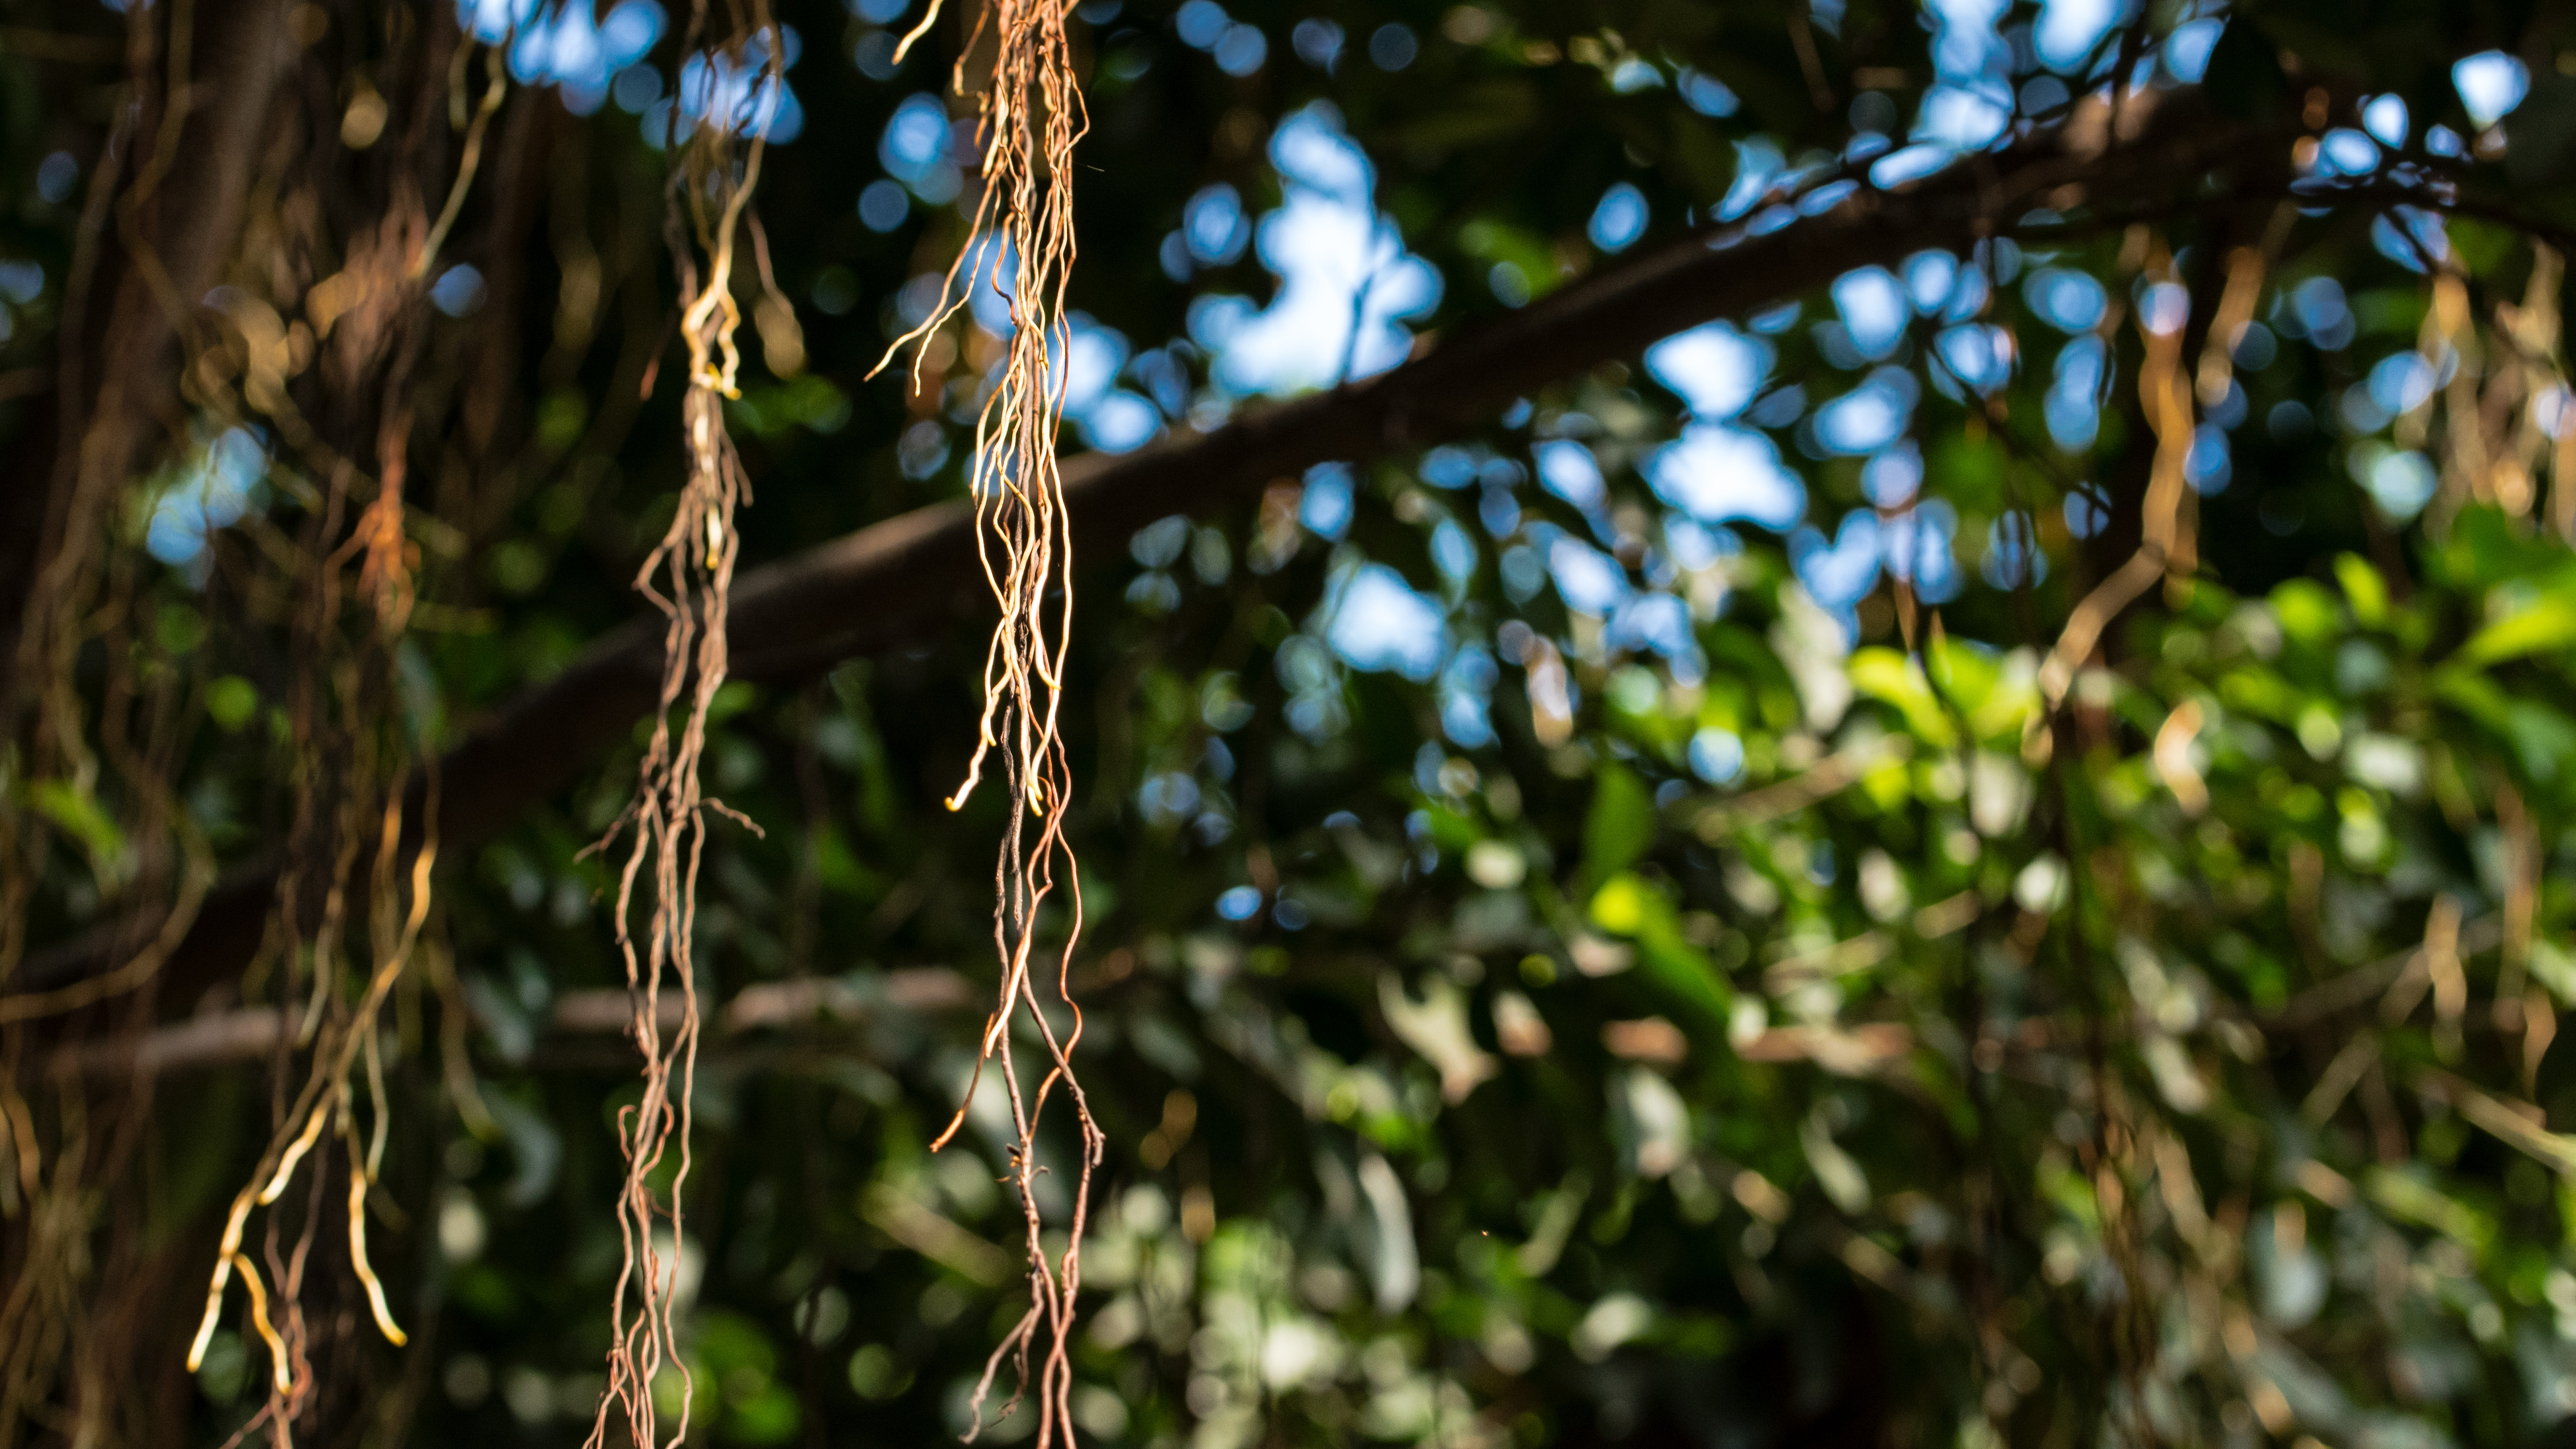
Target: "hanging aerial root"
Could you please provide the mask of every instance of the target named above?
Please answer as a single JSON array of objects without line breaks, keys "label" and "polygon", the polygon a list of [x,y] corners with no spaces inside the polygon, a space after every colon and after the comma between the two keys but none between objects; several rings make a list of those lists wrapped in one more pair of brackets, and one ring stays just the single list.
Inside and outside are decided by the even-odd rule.
[{"label": "hanging aerial root", "polygon": [[283,1193],[301,1159],[317,1141],[326,1121],[329,1105],[323,1102],[313,1109],[302,1132],[290,1145],[281,1159],[274,1175],[258,1194],[258,1202],[263,1205],[274,1203]]},{"label": "hanging aerial root", "polygon": [[[2187,370],[2182,356],[2183,318],[2138,318],[2144,349],[2139,385],[2141,409],[2158,441],[2143,511],[2141,547],[2101,581],[2076,605],[2038,675],[2046,708],[2032,715],[2026,730],[2026,748],[2063,701],[2109,623],[2158,578],[2187,578],[2195,555],[2185,482],[2186,465],[2193,438],[2193,398],[2208,406],[2227,396],[2234,348],[2252,318],[2269,262],[2269,248],[2240,247],[2228,254],[2226,283],[2196,368]],[[2159,245],[2154,268],[2158,273],[2170,266]]]},{"label": "hanging aerial root", "polygon": [[[201,1368],[220,1318],[225,1293],[237,1268],[242,1275],[256,1330],[271,1344],[280,1394],[290,1390],[288,1357],[269,1320],[266,1295],[259,1273],[239,1249],[252,1208],[276,1203],[329,1123],[339,1119],[349,1155],[348,1236],[353,1273],[367,1294],[373,1319],[383,1336],[396,1347],[406,1344],[407,1336],[392,1317],[383,1285],[371,1266],[366,1244],[364,1201],[374,1179],[374,1166],[359,1146],[353,1121],[348,1117],[345,1087],[323,1092],[304,1117],[304,1128],[286,1144],[264,1183],[243,1188],[232,1203],[216,1256],[203,1313],[185,1362],[192,1373]],[[367,1004],[369,1019],[379,998],[372,994]],[[373,1053],[371,1032],[367,1049]]]},{"label": "hanging aerial root", "polygon": [[[633,1004],[629,1033],[641,1056],[642,1097],[618,1113],[616,1129],[625,1170],[616,1205],[623,1260],[613,1293],[608,1378],[587,1444],[606,1446],[613,1413],[636,1449],[661,1445],[653,1382],[666,1367],[678,1376],[679,1415],[669,1443],[684,1438],[695,1391],[675,1323],[684,1227],[683,1198],[691,1167],[691,1101],[700,1025],[692,946],[696,890],[710,812],[742,818],[702,792],[699,776],[714,698],[726,679],[729,594],[740,544],[733,518],[751,492],[723,422],[723,400],[738,396],[740,306],[732,295],[736,241],[758,178],[764,146],[762,109],[783,87],[783,41],[762,0],[750,0],[750,24],[724,43],[738,56],[760,51],[765,71],[738,114],[704,115],[675,155],[669,187],[669,241],[684,304],[679,328],[690,357],[681,420],[690,468],[669,528],[636,575],[635,586],[666,619],[662,687],[633,802],[596,850],[631,832],[618,880],[614,930]],[[683,1007],[678,1029],[665,1037],[660,1007],[666,982],[678,992]],[[704,4],[693,16],[683,51],[704,54]],[[639,883],[650,896],[640,936],[636,928]],[[675,1149],[678,1162],[664,1189],[655,1184]]]},{"label": "hanging aerial root", "polygon": [[[409,285],[382,287],[347,326],[366,326],[371,344],[363,388],[370,404],[380,395],[374,441],[379,467],[373,500],[352,519],[347,511],[356,440],[334,439],[328,489],[307,503],[311,523],[296,576],[296,668],[289,712],[298,752],[290,881],[309,870],[314,879],[280,891],[272,925],[288,956],[286,997],[305,991],[290,1052],[311,1044],[300,1087],[282,1112],[255,1168],[230,1205],[186,1365],[201,1368],[236,1271],[247,1296],[251,1325],[270,1349],[274,1392],[254,1424],[268,1422],[280,1443],[314,1387],[298,1297],[307,1251],[329,1217],[318,1201],[302,1216],[291,1269],[271,1260],[266,1278],[241,1246],[253,1212],[279,1204],[336,1122],[347,1148],[346,1232],[352,1275],[365,1291],[375,1326],[395,1346],[407,1343],[369,1253],[365,1212],[390,1132],[379,1017],[429,922],[436,852],[437,780],[433,766],[416,849],[403,845],[412,744],[401,726],[397,655],[417,600],[421,562],[404,496],[407,454],[415,419],[411,379],[420,337],[403,326],[427,311],[425,294]],[[379,219],[380,235],[402,254],[406,284],[427,276],[470,194],[492,118],[508,93],[504,46],[483,48],[487,82],[470,127],[461,111],[452,120],[468,133],[446,201],[435,222],[399,199]],[[305,309],[323,335],[353,308],[323,303],[324,282],[306,293]],[[363,1060],[372,1114],[369,1143],[360,1139],[350,1076]],[[367,901],[370,933],[364,957],[343,940],[348,906]],[[468,38],[452,52],[459,94],[475,44]],[[252,406],[284,424],[278,404],[245,394]],[[329,376],[340,402],[359,385]],[[306,901],[324,901],[318,924],[303,916]],[[353,259],[345,280],[369,274]]]},{"label": "hanging aerial root", "polygon": [[[249,1267],[238,1251],[249,1212],[253,1204],[253,1191],[246,1187],[236,1197],[229,1213],[216,1260],[204,1313],[186,1359],[186,1366],[192,1374],[200,1369],[220,1317],[223,1295],[237,1263]],[[265,1317],[264,1295],[257,1300],[261,1315]]]},{"label": "hanging aerial root", "polygon": [[[252,1206],[272,1204],[282,1195],[298,1164],[318,1138],[326,1121],[330,1105],[327,1100],[314,1106],[301,1133],[290,1141],[264,1186],[246,1186],[237,1194],[229,1212],[216,1257],[203,1316],[186,1360],[190,1372],[199,1370],[219,1319],[225,1290],[237,1263],[249,1272],[247,1261],[238,1251]],[[255,1312],[265,1321],[265,1299],[253,1272],[250,1287]]]},{"label": "hanging aerial root", "polygon": [[381,1334],[396,1347],[407,1343],[407,1336],[391,1316],[382,1282],[372,1269],[366,1249],[365,1202],[373,1178],[360,1148],[354,1126],[343,1117],[343,1132],[349,1160],[349,1184],[347,1196],[348,1235],[353,1271],[366,1292],[372,1316]]},{"label": "hanging aerial root", "polygon": [[[276,1391],[282,1394],[291,1391],[292,1378],[287,1347],[270,1320],[265,1290],[258,1269],[245,1255],[235,1250],[229,1256],[229,1261],[240,1269],[249,1300],[253,1327],[269,1350],[272,1360],[272,1382]],[[195,1371],[196,1363],[191,1361],[191,1371]]]},{"label": "hanging aerial root", "polygon": [[[1082,1036],[1083,1018],[1069,991],[1070,960],[1083,923],[1079,881],[1064,822],[1073,782],[1059,723],[1073,604],[1071,540],[1055,449],[1063,418],[1064,361],[1072,343],[1063,296],[1075,253],[1071,188],[1073,148],[1088,125],[1065,31],[1069,6],[1057,0],[984,0],[960,56],[991,55],[991,71],[974,85],[961,58],[955,88],[977,97],[982,186],[967,244],[949,270],[942,304],[890,350],[878,370],[952,321],[980,286],[1008,302],[1011,326],[1002,376],[980,407],[969,474],[980,563],[1000,613],[986,652],[976,748],[948,809],[961,810],[993,765],[1012,796],[997,864],[994,933],[1000,979],[965,1098],[971,1103],[988,1064],[999,1067],[1012,1115],[1011,1179],[1022,1205],[1029,1267],[1029,1309],[990,1356],[974,1397],[976,1438],[989,1392],[1006,1359],[1017,1373],[1005,1418],[1031,1390],[1033,1353],[1038,1449],[1072,1441],[1070,1345],[1090,1187],[1106,1145],[1074,1075],[1071,1054]],[[1043,1110],[1060,1085],[1072,1105],[1079,1131],[1079,1168],[1067,1245],[1051,1263],[1036,1194]],[[1041,936],[1053,938],[1054,996],[1070,1019],[1062,1031],[1046,1013],[1037,988]],[[1027,1025],[1042,1050],[1043,1074],[1031,1089],[1011,1041],[1014,1023]],[[899,57],[930,31],[942,9],[937,0],[896,50]],[[933,1149],[952,1141],[966,1121],[963,1102]]]},{"label": "hanging aerial root", "polygon": [[[323,1042],[295,1115],[303,1124],[293,1137],[273,1147],[274,1167],[265,1160],[231,1205],[212,1271],[204,1311],[185,1362],[192,1373],[201,1367],[220,1317],[226,1290],[236,1266],[243,1269],[256,1325],[268,1337],[265,1293],[239,1249],[252,1208],[273,1205],[283,1196],[303,1162],[333,1120],[340,1121],[351,1152],[348,1227],[353,1272],[367,1292],[374,1321],[387,1341],[401,1347],[408,1338],[391,1317],[385,1292],[370,1263],[365,1243],[364,1196],[374,1181],[389,1121],[382,1088],[381,1055],[376,1036],[380,1008],[417,945],[430,906],[430,877],[437,847],[433,836],[415,852],[409,876],[413,894],[402,925],[347,1022]],[[371,1093],[376,1104],[373,1146],[361,1153],[348,1100],[347,1077],[362,1054],[368,1066]],[[390,855],[399,837],[400,809],[398,791],[386,811],[380,849]],[[287,1373],[283,1354],[278,1359],[280,1376]],[[289,1383],[281,1376],[278,1390],[286,1393]]]}]

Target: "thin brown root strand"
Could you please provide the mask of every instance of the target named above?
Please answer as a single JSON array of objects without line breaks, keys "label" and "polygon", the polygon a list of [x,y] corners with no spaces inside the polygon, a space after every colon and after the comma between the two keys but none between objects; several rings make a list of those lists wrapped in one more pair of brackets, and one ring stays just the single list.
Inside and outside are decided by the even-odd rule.
[{"label": "thin brown root strand", "polygon": [[[616,1136],[626,1166],[616,1205],[623,1260],[613,1293],[608,1378],[587,1443],[594,1449],[610,1444],[613,1420],[637,1449],[655,1449],[664,1442],[652,1385],[665,1368],[679,1375],[681,1410],[668,1442],[685,1436],[695,1386],[678,1346],[677,1291],[683,1236],[682,1198],[690,1168],[691,1100],[700,1022],[692,948],[696,884],[711,819],[759,826],[701,791],[700,770],[714,697],[726,678],[729,595],[739,547],[735,511],[749,502],[750,486],[724,426],[722,400],[737,395],[739,307],[732,295],[736,240],[758,177],[764,143],[709,117],[677,151],[668,191],[667,237],[685,301],[680,327],[689,355],[682,427],[690,466],[669,529],[636,575],[635,586],[666,619],[660,700],[632,804],[592,851],[603,854],[625,837],[615,903],[616,938],[633,1007],[629,1031],[642,1056],[643,1097],[618,1113]],[[723,43],[740,55],[757,40],[766,47],[769,84],[779,84],[784,48],[763,0],[753,0],[749,24]],[[678,992],[684,1009],[679,1029],[665,1037],[659,1008],[665,986]],[[675,1146],[679,1164],[664,1197],[653,1180]],[[702,49],[703,6],[692,16],[683,51]],[[666,1223],[669,1248],[656,1240]]]}]

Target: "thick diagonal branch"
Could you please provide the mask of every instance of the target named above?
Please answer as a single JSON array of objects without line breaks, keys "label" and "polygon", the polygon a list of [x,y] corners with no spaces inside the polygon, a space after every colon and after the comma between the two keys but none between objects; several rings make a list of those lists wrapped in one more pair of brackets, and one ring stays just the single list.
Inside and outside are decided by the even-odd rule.
[{"label": "thick diagonal branch", "polygon": [[[2263,176],[2240,176],[2237,189],[2276,190],[2287,139],[2198,118],[2168,104],[2147,137],[2092,158],[2070,155],[2049,138],[1962,163],[1900,193],[1863,189],[1829,210],[1755,237],[1736,226],[1701,233],[1574,284],[1511,315],[1440,340],[1415,360],[1370,380],[1254,410],[1211,432],[1178,435],[1129,455],[1085,455],[1064,463],[1064,490],[1078,549],[1106,547],[1164,515],[1223,513],[1318,461],[1361,460],[1425,445],[1480,425],[1518,398],[1688,327],[1815,290],[1853,268],[2026,229],[2035,210],[2081,187],[2084,211],[2045,226],[2055,236],[2216,204],[2203,187],[2216,169],[2262,164]],[[738,577],[729,621],[732,678],[775,684],[803,681],[847,659],[920,644],[984,605],[987,594],[964,501],[918,509]],[[559,791],[653,708],[662,678],[659,623],[638,620],[599,638],[568,667],[490,716],[441,762],[440,840],[453,859],[504,828],[526,807]],[[215,890],[170,966],[178,993],[238,970],[256,949],[275,877],[257,863],[236,869]],[[38,990],[102,970],[103,951],[78,941],[28,962],[22,985]]]}]

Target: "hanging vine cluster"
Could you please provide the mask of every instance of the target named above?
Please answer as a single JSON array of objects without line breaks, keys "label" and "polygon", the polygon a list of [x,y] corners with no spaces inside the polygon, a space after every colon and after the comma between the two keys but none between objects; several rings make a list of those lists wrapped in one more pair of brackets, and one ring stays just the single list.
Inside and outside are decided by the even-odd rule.
[{"label": "hanging vine cluster", "polygon": [[[976,1392],[977,1421],[1003,1362],[1013,1363],[1018,1383],[1005,1416],[1035,1382],[1038,1449],[1073,1438],[1069,1349],[1092,1178],[1105,1149],[1070,1059],[1084,1022],[1069,989],[1070,960],[1082,925],[1080,882],[1064,826],[1073,783],[1059,722],[1073,605],[1071,539],[1056,455],[1071,334],[1063,300],[1075,254],[1071,155],[1088,124],[1072,63],[1063,0],[985,0],[960,49],[954,88],[976,98],[982,183],[967,243],[948,275],[943,304],[887,355],[932,336],[986,287],[1008,303],[1011,330],[1003,368],[980,405],[970,475],[980,559],[1000,613],[986,655],[979,736],[965,781],[947,805],[961,810],[993,762],[1011,799],[997,863],[994,937],[1000,964],[995,1006],[983,1030],[969,1104],[987,1064],[999,1066],[1014,1126],[1009,1177],[1022,1206],[1029,1266],[1030,1307],[989,1359]],[[1053,1262],[1045,1246],[1039,1177],[1048,1170],[1040,1129],[1046,1106],[1059,1089],[1068,1098],[1078,1126],[1067,1245]],[[935,2],[898,49],[898,59],[936,23],[941,6]],[[933,1149],[952,1142],[967,1118],[963,1102]],[[1035,1060],[1024,1068],[1014,1037],[1036,1046]],[[1040,994],[1049,973],[1057,1017]],[[991,67],[979,84],[972,67],[988,55]]]},{"label": "hanging vine cluster", "polygon": [[[90,857],[89,909],[123,908],[113,966],[59,990],[0,993],[0,1026],[113,1007],[130,1033],[156,1019],[161,967],[197,918],[215,866],[169,783],[206,709],[200,673],[154,666],[129,676],[155,580],[135,547],[173,476],[234,451],[251,487],[280,497],[226,540],[205,529],[203,600],[277,632],[290,659],[263,715],[286,818],[278,891],[242,992],[274,1021],[269,1140],[226,1210],[185,1361],[202,1368],[233,1312],[265,1361],[268,1402],[243,1430],[286,1443],[329,1389],[334,1420],[357,1401],[307,1294],[349,1284],[382,1339],[407,1341],[369,1250],[369,1217],[394,1128],[383,1007],[429,979],[445,1000],[455,1105],[488,1132],[456,1034],[464,1011],[442,951],[430,882],[438,851],[435,746],[405,709],[401,665],[425,580],[420,538],[456,531],[406,502],[415,451],[461,386],[431,363],[429,292],[487,155],[500,157],[510,38],[481,44],[441,8],[301,45],[244,113],[293,123],[255,162],[256,198],[195,272],[151,248],[154,195],[180,164],[186,108],[152,102],[129,114],[118,146],[134,174],[102,174],[85,244],[120,240],[169,321],[189,435],[155,441],[141,381],[103,375],[88,425],[125,441],[72,449],[6,703],[14,736],[0,900],[0,983],[15,973],[36,899],[68,853]],[[964,36],[956,81],[979,105],[982,186],[944,307],[905,343],[946,326],[984,286],[1010,307],[1006,360],[979,403],[972,481],[982,562],[997,604],[976,751],[950,808],[962,809],[991,769],[1010,801],[997,861],[994,933],[1001,968],[975,1077],[992,1065],[1010,1102],[1011,1172],[1026,1222],[1030,1306],[987,1361],[977,1407],[1008,1361],[1037,1400],[1039,1444],[1072,1439],[1070,1341],[1089,1191],[1104,1141],[1072,1072],[1083,1023],[1066,980],[1083,913],[1064,821],[1073,786],[1059,720],[1071,618],[1071,545],[1055,453],[1070,336],[1063,295],[1074,258],[1070,157],[1087,124],[1060,2],[987,0]],[[676,1323],[700,1012],[692,947],[697,879],[713,814],[732,815],[700,785],[710,711],[727,676],[727,613],[749,483],[724,425],[740,369],[738,286],[758,274],[758,322],[774,371],[794,371],[802,349],[751,206],[789,43],[762,0],[740,0],[714,25],[701,3],[685,34],[666,211],[689,367],[680,412],[689,471],[670,523],[634,583],[666,621],[660,701],[632,803],[600,847],[618,850],[616,926],[645,1091],[617,1120],[624,1174],[609,1376],[589,1442],[654,1445],[685,1435],[693,1393]],[[113,1374],[85,1370],[87,1242],[149,1115],[148,1094],[132,1095],[97,1139],[78,1091],[60,1094],[50,1126],[17,1085],[40,1066],[12,1033],[0,1085],[12,1202],[36,1208],[0,1322],[38,1331],[8,1333],[0,1430],[53,1395],[64,1372],[96,1381],[73,1397],[107,1406]],[[133,83],[148,100],[211,84],[193,68],[198,18],[187,5],[137,17]],[[285,86],[296,66],[334,76],[366,50],[372,81],[345,114],[335,86]],[[1070,1242],[1050,1254],[1043,1174],[1071,1175]],[[1041,1124],[1059,1093],[1069,1101],[1079,1141],[1043,1142]],[[678,1424],[658,1422],[655,1383],[677,1377]],[[159,473],[116,460],[174,457]]]},{"label": "hanging vine cluster", "polygon": [[[691,1098],[702,1022],[692,946],[697,881],[711,813],[732,814],[701,789],[700,776],[710,710],[727,674],[727,611],[739,544],[735,514],[750,501],[749,485],[724,423],[723,403],[738,394],[737,242],[758,179],[767,125],[782,93],[784,44],[763,0],[754,0],[722,44],[707,45],[705,7],[694,13],[683,51],[699,58],[682,85],[695,117],[669,178],[667,231],[684,307],[679,328],[689,356],[682,420],[689,471],[669,527],[636,576],[635,586],[665,618],[663,678],[635,798],[611,834],[629,833],[616,896],[616,931],[632,1003],[629,1032],[643,1059],[643,1095],[618,1114],[617,1129],[626,1170],[617,1205],[623,1259],[613,1299],[609,1378],[588,1443],[609,1445],[611,1422],[621,1419],[635,1447],[660,1443],[653,1384],[666,1367],[678,1377],[680,1410],[672,1441],[684,1436],[695,1389],[677,1340],[684,1192],[690,1170]],[[639,883],[644,890],[642,935],[635,933]],[[756,76],[754,83],[728,89],[724,76]]]},{"label": "hanging vine cluster", "polygon": [[[415,78],[401,100],[416,118],[447,111],[460,145],[452,163],[429,154],[429,126],[402,128],[377,215],[336,246],[308,229],[321,206],[284,205],[251,222],[225,309],[239,343],[199,355],[189,374],[196,402],[234,421],[255,413],[283,444],[269,475],[302,503],[291,675],[283,704],[293,811],[284,870],[252,981],[273,980],[282,1030],[272,1078],[272,1132],[251,1177],[230,1202],[187,1366],[203,1365],[236,1276],[270,1363],[268,1402],[254,1419],[282,1446],[325,1384],[323,1347],[302,1301],[323,1227],[340,1223],[339,1251],[377,1332],[396,1347],[407,1343],[368,1251],[369,1199],[381,1180],[392,1123],[382,1011],[418,959],[432,955],[452,1012],[460,1006],[444,958],[427,942],[437,847],[435,758],[404,706],[399,658],[417,603],[422,561],[405,498],[429,332],[429,280],[480,170],[487,131],[507,91],[502,47],[463,34],[388,24],[386,76]],[[346,122],[326,112],[309,119],[308,188],[318,194],[345,159]],[[315,383],[300,402],[286,382],[299,350],[314,359]],[[269,1209],[260,1252],[245,1247],[254,1212]],[[296,259],[284,277],[261,277],[263,257]],[[433,219],[424,182],[445,192]],[[300,1179],[307,1182],[300,1211],[287,1198]]]},{"label": "hanging vine cluster", "polygon": [[[162,1005],[164,965],[197,919],[215,872],[199,816],[222,807],[172,793],[211,713],[264,724],[229,746],[264,764],[285,815],[278,890],[239,993],[270,1028],[270,1134],[248,1181],[232,1198],[185,1362],[201,1366],[238,1285],[271,1392],[249,1425],[283,1445],[339,1359],[342,1315],[305,1312],[315,1268],[343,1268],[383,1338],[406,1341],[368,1251],[369,1207],[385,1165],[392,1119],[381,1011],[431,949],[436,797],[423,730],[398,680],[424,565],[405,491],[417,417],[434,421],[455,391],[425,368],[429,277],[477,173],[480,142],[505,86],[499,48],[481,47],[483,103],[454,154],[430,118],[466,108],[477,45],[405,9],[309,33],[298,49],[210,46],[225,21],[186,4],[130,13],[129,94],[78,237],[63,326],[63,436],[42,557],[7,684],[8,769],[30,789],[0,787],[0,983],[18,975],[31,913],[103,918],[110,970],[0,998],[0,1103],[14,1166],[10,1207],[31,1207],[0,1316],[0,1444],[40,1421],[83,1443],[119,1438],[131,1360],[165,1352],[131,1176],[149,1149],[153,1085],[132,1044]],[[393,94],[367,91],[376,119],[355,159],[333,76],[361,65]],[[270,701],[219,706],[211,677],[228,667],[267,675]],[[69,1030],[105,1026],[108,1042],[78,1052],[48,1049],[23,1024]],[[191,152],[254,132],[267,142],[198,164]],[[42,1074],[42,1118],[17,1083]],[[88,882],[67,868],[67,848],[88,856]],[[233,191],[210,212],[207,187]],[[448,197],[434,224],[426,194]]]}]

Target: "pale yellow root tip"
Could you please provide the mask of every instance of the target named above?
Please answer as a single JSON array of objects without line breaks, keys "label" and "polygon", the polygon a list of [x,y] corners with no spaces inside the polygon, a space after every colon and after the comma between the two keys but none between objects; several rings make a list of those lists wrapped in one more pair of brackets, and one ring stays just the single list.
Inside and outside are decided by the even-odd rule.
[{"label": "pale yellow root tip", "polygon": [[907,56],[913,45],[928,33],[938,18],[942,7],[940,0],[934,0],[920,22],[900,40],[894,55],[894,63],[899,64]]},{"label": "pale yellow root tip", "polygon": [[219,1317],[223,1293],[239,1255],[237,1251],[251,1204],[251,1195],[246,1188],[234,1201],[211,1276],[205,1311],[186,1360],[186,1368],[193,1373],[200,1368]]},{"label": "pale yellow root tip", "polygon": [[230,1262],[219,1263],[215,1281],[210,1290],[200,1326],[193,1340],[185,1362],[188,1372],[195,1373],[201,1368],[220,1314],[224,1283],[230,1272]]},{"label": "pale yellow root tip", "polygon": [[232,1261],[240,1267],[250,1300],[253,1326],[267,1347],[272,1356],[272,1381],[277,1393],[284,1394],[292,1389],[292,1378],[285,1344],[274,1328],[267,1311],[264,1287],[254,1265],[244,1256],[234,1253]]},{"label": "pale yellow root tip", "polygon": [[364,1203],[367,1185],[364,1175],[353,1173],[349,1196],[350,1241],[353,1270],[365,1288],[374,1320],[383,1336],[396,1347],[407,1343],[407,1336],[391,1317],[382,1283],[372,1270],[367,1256],[364,1220]]}]

